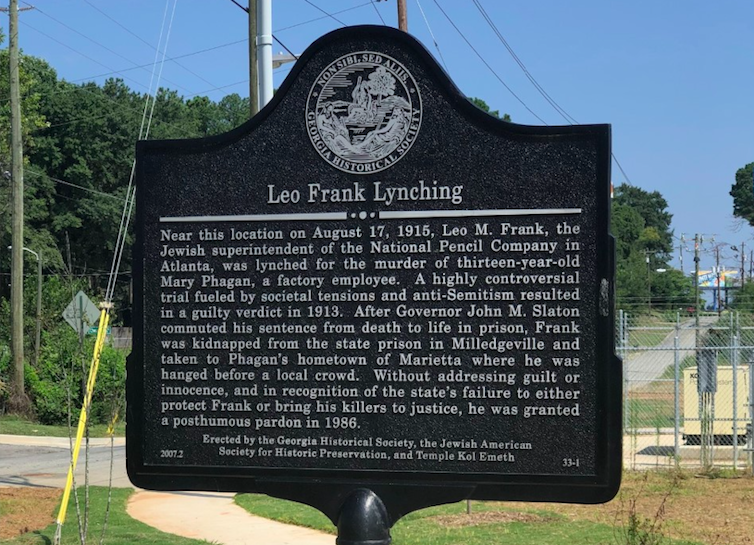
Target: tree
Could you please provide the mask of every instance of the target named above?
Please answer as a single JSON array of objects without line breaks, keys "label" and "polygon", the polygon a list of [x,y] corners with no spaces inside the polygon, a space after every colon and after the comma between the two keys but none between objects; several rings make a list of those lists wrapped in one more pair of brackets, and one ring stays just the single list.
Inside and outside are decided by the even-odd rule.
[{"label": "tree", "polygon": [[369,74],[368,88],[370,93],[377,96],[377,105],[380,105],[383,97],[392,96],[395,92],[396,80],[387,70],[384,66],[380,66],[373,72]]},{"label": "tree", "polygon": [[[101,87],[91,82],[79,85],[57,81],[43,93],[41,108],[49,123],[49,127],[37,135],[37,144],[28,155],[36,171],[66,183],[54,183],[49,202],[49,219],[46,228],[56,242],[59,264],[65,262],[76,268],[76,272],[88,274],[109,270],[121,213],[134,155],[133,148],[138,135],[143,104],[141,95],[134,93],[120,80],[110,79]],[[63,254],[70,255],[70,263],[62,259]]]},{"label": "tree", "polygon": [[667,265],[672,249],[672,232],[670,228],[671,215],[666,209],[668,204],[658,191],[650,193],[635,187],[622,185],[616,191],[612,204],[612,218],[611,231],[616,240],[616,296],[619,306],[626,308],[639,308],[651,302],[652,308],[680,308],[693,304],[693,280]]},{"label": "tree", "polygon": [[[25,218],[24,232],[26,240],[30,245],[33,240],[35,250],[42,251],[42,247],[36,244],[46,240],[39,232],[39,222],[45,221],[48,217],[44,210],[46,195],[50,185],[39,183],[33,171],[28,170],[30,153],[38,142],[35,132],[45,127],[47,123],[40,106],[41,94],[38,88],[41,80],[54,72],[44,61],[20,54],[19,63],[20,94],[22,98],[22,113],[21,120],[24,155],[25,180],[24,188]],[[9,86],[9,53],[7,49],[0,51],[0,119],[7,120],[0,124],[0,248],[5,249],[11,244],[11,225],[10,172],[10,125],[8,121],[10,117]],[[0,270],[8,270],[10,266],[10,252],[0,251]],[[0,297],[7,297],[9,293],[7,283],[3,282],[0,286]],[[0,32],[0,44],[4,40]]]},{"label": "tree", "polygon": [[672,214],[667,211],[668,203],[658,191],[648,192],[638,187],[623,184],[615,188],[613,206],[618,205],[630,206],[644,219],[645,229],[654,229],[643,234],[644,248],[653,252],[653,257],[658,265],[667,263],[673,250],[673,232],[670,228]]},{"label": "tree", "polygon": [[754,282],[748,282],[741,288],[733,292],[734,294],[730,307],[736,310],[748,312],[754,311]]},{"label": "tree", "polygon": [[507,122],[511,122],[511,118],[509,114],[505,113],[501,118],[499,110],[490,111],[489,105],[483,100],[476,97],[472,97],[468,100],[487,113],[503,120]]},{"label": "tree", "polygon": [[730,194],[733,198],[733,215],[746,221],[754,227],[754,163],[750,163],[736,171],[735,182],[732,186]]},{"label": "tree", "polygon": [[654,308],[677,309],[682,309],[694,306],[694,296],[693,277],[683,274],[680,270],[674,269],[666,269],[668,270],[653,271],[651,282],[652,304]]},{"label": "tree", "polygon": [[612,211],[612,226],[611,231],[616,240],[616,249],[617,257],[618,261],[629,258],[630,254],[638,249],[637,244],[645,227],[645,222],[641,215],[633,207],[613,202]]},{"label": "tree", "polygon": [[237,93],[233,93],[222,98],[215,106],[215,134],[229,131],[239,126],[248,120],[250,110],[248,97],[240,97]]}]

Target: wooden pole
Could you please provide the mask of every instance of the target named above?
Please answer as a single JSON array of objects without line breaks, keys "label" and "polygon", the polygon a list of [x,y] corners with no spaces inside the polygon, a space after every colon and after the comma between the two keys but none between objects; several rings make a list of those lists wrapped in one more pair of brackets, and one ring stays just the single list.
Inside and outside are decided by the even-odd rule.
[{"label": "wooden pole", "polygon": [[721,302],[722,302],[721,292],[721,288],[720,284],[721,282],[720,259],[720,248],[719,244],[716,248],[716,273],[717,289],[716,291],[718,316],[722,315],[721,314],[722,308]]},{"label": "wooden pole", "polygon": [[12,354],[11,393],[9,401],[9,411],[20,414],[30,411],[30,402],[25,393],[24,384],[23,312],[23,247],[24,207],[23,198],[24,194],[20,96],[18,26],[18,0],[10,0],[9,9],[9,57],[10,79],[12,201],[13,210],[12,219],[11,286],[11,346]]},{"label": "wooden pole", "polygon": [[249,0],[248,12],[249,20],[249,58],[250,90],[249,99],[251,116],[253,117],[259,110],[258,68],[257,67],[258,60],[257,55],[257,0]]},{"label": "wooden pole", "polygon": [[398,12],[398,23],[399,29],[405,32],[408,32],[407,21],[407,9],[405,0],[397,0]]},{"label": "wooden pole", "polygon": [[745,271],[746,273],[745,266],[745,242],[742,242],[741,247],[741,274],[740,287],[743,289],[745,285]]},{"label": "wooden pole", "polygon": [[695,250],[694,257],[695,266],[694,279],[695,307],[695,347],[699,348],[699,330],[700,326],[699,311],[700,302],[699,293],[700,256],[700,246],[703,241],[700,235],[696,233],[694,246]]}]

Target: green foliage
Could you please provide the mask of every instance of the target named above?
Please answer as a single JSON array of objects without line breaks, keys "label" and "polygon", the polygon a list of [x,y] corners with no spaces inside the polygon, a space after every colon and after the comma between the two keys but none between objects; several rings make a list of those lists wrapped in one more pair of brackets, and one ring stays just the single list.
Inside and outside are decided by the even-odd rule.
[{"label": "green foliage", "polygon": [[[622,539],[622,529],[584,520],[573,520],[572,516],[565,516],[543,509],[534,510],[528,505],[493,502],[473,502],[473,515],[466,514],[466,501],[415,511],[401,518],[391,530],[394,545],[484,545],[503,542],[509,545],[558,545],[565,544],[594,545],[610,543],[621,545],[657,545],[661,542],[645,540],[663,535],[661,524],[657,525],[653,529],[647,525],[634,504],[635,533],[633,542]],[[299,503],[276,499],[261,495],[241,494],[235,497],[236,503],[254,515],[313,528],[324,532],[335,533],[331,522],[313,508]],[[693,542],[665,538],[661,543],[691,545]],[[661,499],[663,509],[660,520],[664,520],[664,506],[667,499]],[[514,520],[517,514],[529,522]],[[668,494],[667,484],[659,494]],[[650,495],[657,496],[653,491],[647,490]],[[616,516],[616,522],[624,522]]]},{"label": "green foliage", "polygon": [[647,282],[647,267],[644,261],[644,256],[638,252],[632,252],[626,257],[622,258],[618,258],[616,269],[616,295],[618,308],[629,309],[644,308],[647,306],[649,298],[649,286]]},{"label": "green foliage", "polygon": [[667,503],[672,494],[678,489],[680,477],[676,477],[669,483],[653,516],[647,517],[641,514],[637,507],[637,500],[643,495],[649,478],[645,477],[644,481],[635,494],[627,502],[618,517],[622,523],[620,531],[616,533],[615,540],[618,545],[660,545],[668,541],[664,534],[663,527],[665,520]]},{"label": "green foliage", "polygon": [[[146,136],[142,120],[147,96],[131,90],[121,79],[110,79],[101,85],[91,82],[76,84],[60,80],[54,70],[42,59],[21,55],[20,63],[25,169],[25,205],[24,246],[40,254],[43,262],[42,347],[38,363],[34,358],[36,319],[37,263],[32,255],[24,251],[24,334],[27,380],[40,420],[59,423],[67,418],[68,396],[80,403],[84,372],[91,356],[91,338],[81,350],[77,337],[61,319],[61,313],[79,288],[95,298],[104,291],[113,256],[134,159],[135,141]],[[149,138],[193,138],[218,134],[233,129],[249,118],[249,100],[233,93],[216,103],[204,96],[186,100],[172,90],[158,90]],[[99,391],[123,395],[123,356],[106,348],[103,352]],[[11,243],[10,185],[0,182],[0,249]],[[10,343],[9,283],[0,281],[0,348]],[[9,125],[0,123],[0,181],[10,169]],[[0,51],[0,97],[8,97],[8,50]],[[128,286],[121,281],[116,288],[115,309],[130,310]],[[99,420],[109,419],[111,399],[95,398],[92,415]],[[7,356],[0,350],[0,404],[8,374]],[[121,268],[130,270],[130,247],[132,234],[128,232]],[[10,252],[0,252],[0,270],[10,270]],[[0,118],[9,119],[9,102],[0,100]]]},{"label": "green foliage", "polygon": [[[77,420],[78,416],[74,414],[70,428],[67,424],[51,425],[41,424],[37,421],[28,420],[18,416],[17,415],[0,415],[0,434],[19,435],[43,437],[70,437],[76,433]],[[88,432],[89,438],[106,438],[110,437],[109,428],[110,421],[108,424],[93,424],[89,426]],[[125,423],[119,418],[114,428],[113,433],[114,437],[123,437],[125,434]]]},{"label": "green foliage", "polygon": [[679,271],[669,268],[667,264],[672,250],[672,232],[670,228],[671,214],[666,211],[667,201],[657,192],[649,193],[639,188],[623,184],[616,189],[612,205],[612,218],[611,231],[616,240],[616,295],[619,307],[629,309],[648,308],[651,302],[652,309],[681,309],[693,305],[693,281]]},{"label": "green foliage", "polygon": [[488,113],[507,122],[511,122],[511,118],[509,114],[505,113],[501,118],[499,110],[491,111],[489,105],[482,99],[476,97],[472,97],[468,100],[479,108]]},{"label": "green foliage", "polygon": [[653,275],[651,288],[653,301],[653,308],[678,309],[685,309],[694,305],[694,294],[693,277],[684,275],[680,270],[674,269],[668,269],[663,272],[657,272]]},{"label": "green foliage", "polygon": [[[28,362],[25,368],[26,389],[32,400],[36,416],[42,424],[63,424],[67,422],[70,399],[74,421],[80,409],[94,342],[93,336],[86,337],[82,346],[76,333],[60,316],[78,290],[90,291],[83,280],[65,281],[58,276],[45,277],[43,285],[42,323],[42,335],[39,362],[33,362],[36,316],[36,275],[28,276],[25,284],[24,323],[25,352]],[[106,345],[102,352],[97,384],[93,398],[91,418],[93,423],[108,423],[115,407],[122,405],[125,381],[125,354]],[[0,382],[6,382],[10,371],[10,356],[8,350],[3,350],[3,339],[10,339],[10,312],[8,300],[0,300]],[[0,409],[5,398],[0,388]]]},{"label": "green foliage", "polygon": [[732,309],[741,311],[750,312],[754,311],[754,282],[748,282],[750,283],[745,283],[743,287],[733,292],[733,299],[729,305]]},{"label": "green foliage", "polygon": [[644,220],[637,210],[630,206],[614,202],[612,208],[612,232],[616,239],[616,251],[618,260],[626,259],[639,248],[638,241],[644,229]]},{"label": "green foliage", "polygon": [[735,175],[735,181],[731,189],[730,194],[733,198],[733,215],[746,221],[754,227],[754,162],[746,165],[738,170]]},{"label": "green foliage", "polygon": [[9,369],[11,364],[11,353],[8,344],[0,342],[0,413],[3,413],[4,401],[8,393],[8,381],[5,379],[6,373],[2,371]]},{"label": "green foliage", "polygon": [[642,241],[643,249],[651,250],[655,255],[655,264],[665,264],[673,248],[673,233],[670,227],[672,216],[667,210],[668,203],[658,191],[649,192],[637,187],[623,184],[615,188],[613,206],[618,205],[630,206],[644,219],[644,227],[655,231],[644,232],[639,236]]},{"label": "green foliage", "polygon": [[[25,371],[26,389],[32,400],[36,417],[41,424],[65,424],[68,420],[70,406],[71,418],[76,421],[81,407],[93,349],[93,337],[88,337],[82,347],[75,332],[66,326],[51,333],[46,332],[39,360],[36,366],[26,365]],[[122,406],[125,386],[125,354],[106,345],[101,355],[98,377],[92,400],[90,419],[93,424],[105,424],[110,421],[115,410]],[[10,360],[3,358],[0,362],[0,378],[7,373]]]},{"label": "green foliage", "polygon": [[[41,107],[42,93],[39,85],[54,72],[43,60],[23,55],[19,55],[19,72],[21,103],[21,121],[24,162],[25,169],[30,163],[28,154],[34,150],[37,143],[35,131],[45,127],[47,123]],[[4,249],[11,244],[11,186],[9,182],[11,167],[10,139],[9,62],[8,49],[0,51],[0,117],[3,121],[0,125],[0,248]],[[25,239],[36,243],[40,249],[43,244],[48,245],[50,241],[45,235],[46,228],[40,221],[48,216],[43,212],[46,204],[46,187],[34,185],[34,180],[27,169],[24,191],[25,212],[27,220],[25,228]],[[0,270],[6,271],[10,270],[10,252],[0,251]],[[9,285],[3,281],[0,285],[0,297],[9,295]]]}]

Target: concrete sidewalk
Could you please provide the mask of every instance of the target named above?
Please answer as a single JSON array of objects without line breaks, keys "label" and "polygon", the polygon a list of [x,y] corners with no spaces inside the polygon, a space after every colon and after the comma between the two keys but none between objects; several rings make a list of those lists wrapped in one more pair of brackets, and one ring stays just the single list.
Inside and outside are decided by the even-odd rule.
[{"label": "concrete sidewalk", "polygon": [[336,537],[310,529],[288,525],[251,515],[233,502],[233,493],[192,492],[162,492],[138,491],[130,498],[127,508],[128,514],[133,518],[167,533],[229,545],[334,545]]},{"label": "concrete sidewalk", "polygon": [[[0,434],[0,444],[12,445],[19,446],[59,448],[70,449],[72,440],[67,437],[21,436],[23,435],[16,435]],[[89,445],[95,447],[106,446],[110,446],[111,442],[111,438],[89,438]],[[112,440],[115,446],[125,446],[125,437],[116,437]]]},{"label": "concrete sidewalk", "polygon": [[[251,515],[233,503],[233,494],[205,492],[154,492],[137,489],[128,502],[127,511],[132,518],[165,532],[224,545],[334,545],[335,536],[304,528],[284,524]],[[0,434],[0,487],[9,486],[63,488],[70,462],[70,442],[68,438],[6,435]],[[110,439],[90,439],[90,483],[106,487],[109,481],[110,459]],[[113,487],[132,487],[126,474],[124,444],[125,438],[115,438],[115,457],[113,465]],[[83,451],[79,463],[79,470],[83,465]],[[82,477],[77,482],[84,482]]]}]

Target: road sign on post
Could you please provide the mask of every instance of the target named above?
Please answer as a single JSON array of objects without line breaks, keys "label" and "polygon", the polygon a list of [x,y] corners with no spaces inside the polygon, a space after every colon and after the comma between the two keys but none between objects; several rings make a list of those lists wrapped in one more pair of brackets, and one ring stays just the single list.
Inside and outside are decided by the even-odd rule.
[{"label": "road sign on post", "polygon": [[62,314],[65,320],[80,336],[89,332],[90,327],[96,325],[99,319],[100,312],[96,305],[93,303],[83,291],[79,291],[73,298]]}]

